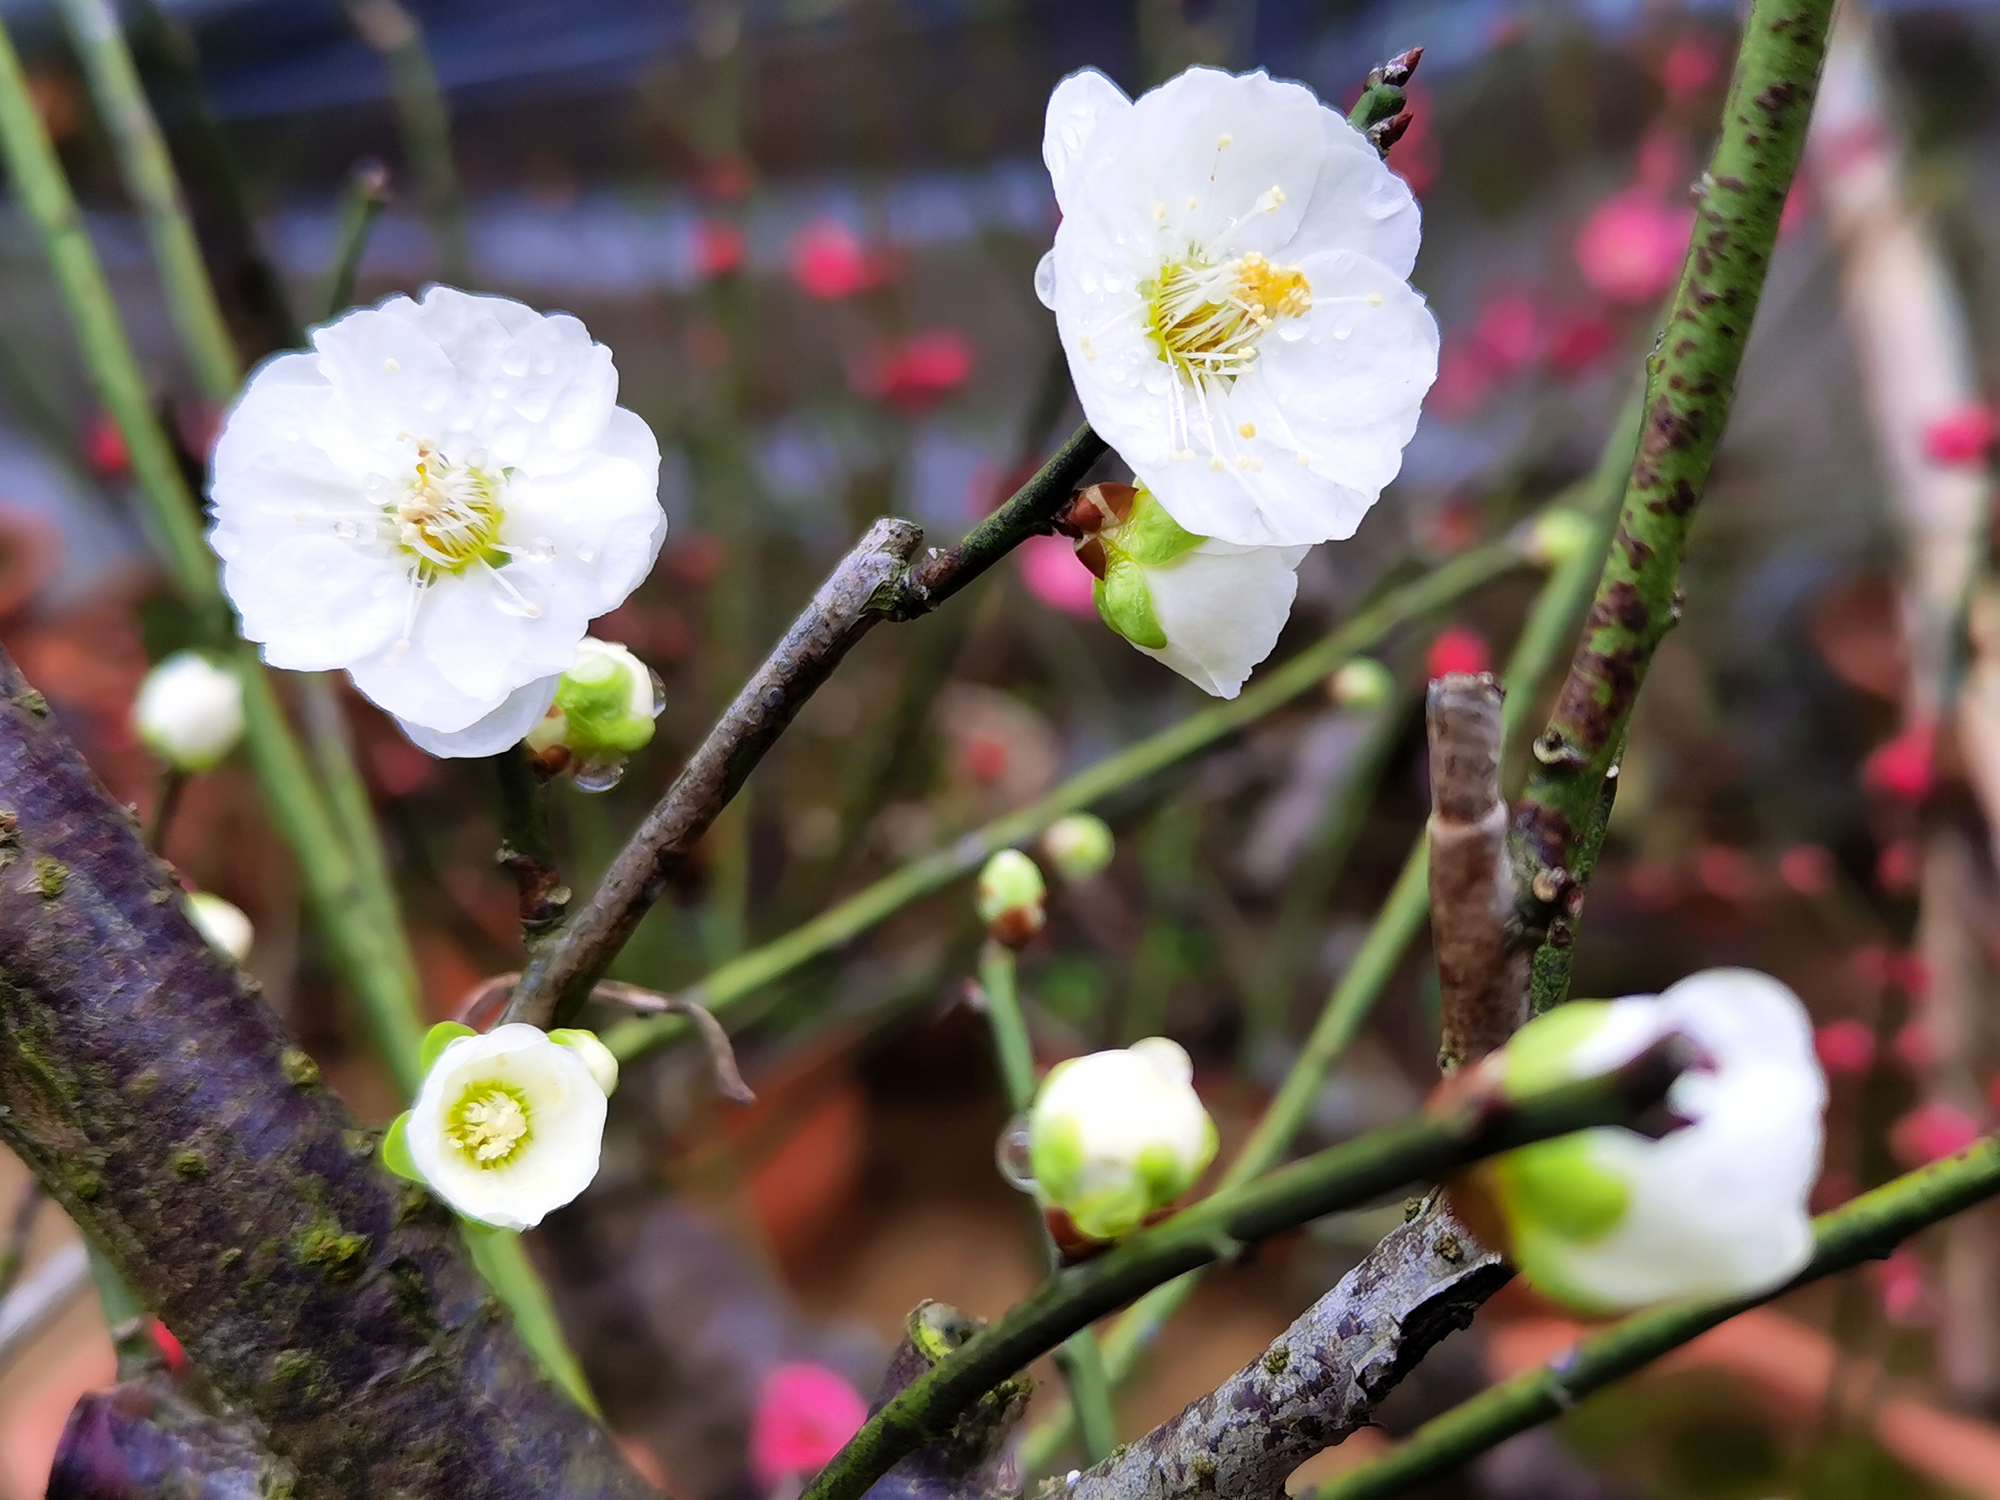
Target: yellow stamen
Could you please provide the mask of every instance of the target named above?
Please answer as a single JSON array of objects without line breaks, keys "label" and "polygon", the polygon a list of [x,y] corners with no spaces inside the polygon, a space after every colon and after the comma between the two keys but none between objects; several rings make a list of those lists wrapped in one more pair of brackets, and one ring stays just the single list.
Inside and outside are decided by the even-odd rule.
[{"label": "yellow stamen", "polygon": [[518,1090],[490,1080],[469,1087],[446,1117],[445,1130],[448,1139],[476,1165],[485,1168],[499,1168],[517,1156],[531,1137],[531,1121],[525,1099]]}]

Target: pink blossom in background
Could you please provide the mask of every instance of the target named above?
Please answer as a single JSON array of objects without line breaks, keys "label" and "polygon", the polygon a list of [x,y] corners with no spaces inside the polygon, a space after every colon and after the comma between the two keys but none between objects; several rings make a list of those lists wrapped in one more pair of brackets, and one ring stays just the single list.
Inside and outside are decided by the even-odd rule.
[{"label": "pink blossom in background", "polygon": [[1810,215],[1814,206],[1811,179],[1800,175],[1794,181],[1781,211],[1778,233],[1780,241],[1787,239],[1796,232]]},{"label": "pink blossom in background", "polygon": [[1590,287],[1611,301],[1629,304],[1648,303],[1662,294],[1677,278],[1695,218],[1692,207],[1669,204],[1643,189],[1633,188],[1611,196],[1594,210],[1580,230],[1573,249],[1577,263]]},{"label": "pink blossom in background", "polygon": [[1832,1076],[1858,1076],[1866,1073],[1874,1062],[1876,1041],[1873,1029],[1859,1020],[1843,1019],[1819,1027],[1815,1034],[1815,1050],[1823,1071]]},{"label": "pink blossom in background", "polygon": [[1924,431],[1925,453],[1931,462],[1942,465],[1960,465],[1983,464],[1989,460],[2000,432],[2000,420],[1991,404],[1983,400],[1976,400],[1932,421]]},{"label": "pink blossom in background", "polygon": [[836,218],[822,217],[807,224],[792,242],[790,268],[794,281],[807,295],[820,300],[839,300],[871,288],[885,278],[878,258],[870,256],[853,230]]},{"label": "pink blossom in background", "polygon": [[1524,292],[1517,289],[1504,289],[1489,296],[1482,307],[1474,329],[1474,339],[1495,377],[1503,380],[1524,370],[1535,360],[1542,337],[1542,324],[1533,300]]},{"label": "pink blossom in background", "polygon": [[1760,885],[1759,872],[1747,854],[1737,847],[1716,843],[1702,845],[1695,858],[1696,877],[1703,890],[1712,897],[1731,904],[1743,904],[1754,898]]},{"label": "pink blossom in background", "polygon": [[1439,356],[1438,373],[1426,403],[1427,413],[1448,421],[1460,419],[1473,413],[1483,404],[1493,389],[1492,373],[1482,352],[1475,345],[1453,344],[1442,349]]},{"label": "pink blossom in background", "polygon": [[1876,864],[1875,881],[1883,892],[1893,895],[1907,894],[1915,889],[1919,877],[1920,853],[1914,839],[1900,839],[1887,844],[1881,851]]},{"label": "pink blossom in background", "polygon": [[742,229],[728,220],[704,218],[695,226],[695,257],[698,269],[705,280],[742,270],[746,259],[746,242]]},{"label": "pink blossom in background", "polygon": [[1670,101],[1682,102],[1708,88],[1721,75],[1722,55],[1715,41],[1705,34],[1691,34],[1678,39],[1663,58],[1659,68],[1659,77]]},{"label": "pink blossom in background", "polygon": [[122,434],[114,421],[106,414],[99,412],[89,419],[83,435],[82,445],[85,461],[100,478],[108,480],[122,479],[130,474],[130,458]]},{"label": "pink blossom in background", "polygon": [[1425,85],[1414,81],[1408,89],[1405,109],[1411,116],[1411,123],[1392,147],[1386,159],[1390,168],[1405,179],[1413,193],[1420,197],[1436,179],[1441,169],[1441,151],[1432,127],[1432,108]]},{"label": "pink blossom in background", "polygon": [[1933,1321],[1936,1311],[1936,1302],[1931,1289],[1927,1267],[1917,1253],[1905,1247],[1894,1251],[1884,1260],[1869,1267],[1869,1275],[1881,1300],[1884,1316],[1892,1324],[1905,1327],[1920,1326]]},{"label": "pink blossom in background", "polygon": [[964,384],[974,368],[974,351],[968,341],[956,329],[944,328],[919,333],[871,360],[857,364],[850,377],[860,392],[907,412],[924,410]]},{"label": "pink blossom in background", "polygon": [[862,1396],[841,1375],[819,1364],[800,1362],[778,1366],[764,1380],[751,1424],[749,1462],[752,1475],[760,1486],[768,1490],[785,1479],[815,1475],[862,1425],[868,1410]]},{"label": "pink blossom in background", "polygon": [[1802,843],[1791,846],[1781,853],[1776,867],[1781,880],[1796,893],[1806,896],[1820,896],[1831,889],[1837,868],[1831,852],[1821,845]]},{"label": "pink blossom in background", "polygon": [[1573,312],[1557,316],[1549,333],[1546,356],[1550,370],[1560,378],[1569,379],[1581,375],[1598,363],[1615,343],[1615,331],[1608,320],[1596,312]]},{"label": "pink blossom in background", "polygon": [[1453,673],[1477,673],[1487,670],[1490,663],[1490,650],[1484,638],[1476,632],[1463,626],[1452,626],[1440,633],[1431,644],[1427,656],[1427,676],[1434,679]]},{"label": "pink blossom in background", "polygon": [[1905,1070],[1913,1074],[1922,1073],[1932,1065],[1935,1057],[1935,1049],[1928,1028],[1919,1020],[1912,1020],[1904,1025],[1892,1040],[1892,1050],[1897,1060]]},{"label": "pink blossom in background", "polygon": [[1868,944],[1855,948],[1848,961],[1860,983],[1875,989],[1900,989],[1916,1001],[1928,996],[1929,972],[1921,957],[1880,944]]},{"label": "pink blossom in background", "polygon": [[1072,542],[1059,535],[1031,536],[1016,549],[1024,584],[1032,595],[1045,605],[1076,616],[1095,618],[1096,612],[1093,597],[1094,577],[1076,556]]},{"label": "pink blossom in background", "polygon": [[1935,782],[1936,725],[1929,720],[1920,720],[1907,726],[1893,738],[1877,746],[1865,760],[1862,770],[1862,784],[1871,792],[1911,804],[1921,803],[1930,794]]},{"label": "pink blossom in background", "polygon": [[1912,1168],[1940,1160],[1964,1149],[1980,1137],[1982,1131],[1977,1121],[1963,1110],[1942,1101],[1931,1101],[1916,1106],[1893,1125],[1890,1132],[1890,1147],[1897,1159],[1907,1167]]},{"label": "pink blossom in background", "polygon": [[1691,174],[1687,146],[1683,134],[1667,127],[1656,126],[1643,136],[1637,151],[1635,167],[1635,185],[1666,201],[1684,194]]}]

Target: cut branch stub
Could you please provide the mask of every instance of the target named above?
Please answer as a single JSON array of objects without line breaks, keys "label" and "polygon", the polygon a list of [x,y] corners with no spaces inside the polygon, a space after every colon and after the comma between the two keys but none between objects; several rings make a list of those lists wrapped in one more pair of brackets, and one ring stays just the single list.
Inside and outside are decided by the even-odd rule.
[{"label": "cut branch stub", "polygon": [[1514,951],[1511,937],[1514,903],[1513,880],[1506,853],[1507,807],[1500,794],[1500,760],[1504,739],[1502,691],[1489,673],[1445,675],[1430,685],[1427,706],[1433,810],[1428,826],[1433,943],[1442,993],[1440,1064],[1447,1071],[1499,1048],[1526,1018],[1527,954]]},{"label": "cut branch stub", "polygon": [[[868,1500],[995,1500],[1015,1493],[1011,1469],[1002,1456],[1007,1440],[1023,1414],[1034,1385],[1030,1377],[1022,1375],[998,1384],[956,1420],[947,1434],[902,1459],[869,1489]],[[878,1411],[889,1400],[943,1360],[986,1325],[983,1321],[946,1304],[925,1300],[907,1318],[905,1336],[891,1356],[871,1411]]]}]

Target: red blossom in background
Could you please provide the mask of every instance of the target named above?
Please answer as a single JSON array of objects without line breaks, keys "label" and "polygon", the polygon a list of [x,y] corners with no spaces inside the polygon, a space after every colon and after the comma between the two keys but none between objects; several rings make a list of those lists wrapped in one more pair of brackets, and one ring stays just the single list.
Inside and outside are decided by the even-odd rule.
[{"label": "red blossom in background", "polygon": [[129,453],[119,428],[107,414],[98,412],[87,423],[82,439],[83,457],[90,468],[100,479],[119,480],[129,476],[131,469]]},{"label": "red blossom in background", "polygon": [[1711,843],[1705,845],[1696,853],[1695,866],[1697,880],[1707,894],[1730,904],[1742,904],[1755,897],[1759,883],[1756,866],[1743,851],[1732,846]]},{"label": "red blossom in background", "polygon": [[1862,784],[1869,791],[1911,804],[1918,804],[1926,799],[1935,786],[1936,724],[1927,719],[1912,722],[1893,738],[1876,747],[1867,758],[1862,768]]},{"label": "red blossom in background", "polygon": [[792,243],[790,269],[794,281],[807,295],[820,300],[840,300],[881,284],[888,275],[883,257],[869,254],[854,231],[838,219],[825,217],[807,223]]},{"label": "red blossom in background", "polygon": [[1715,41],[1703,33],[1684,35],[1674,43],[1659,64],[1658,75],[1669,100],[1676,103],[1685,102],[1709,87],[1721,75],[1722,55]]},{"label": "red blossom in background", "polygon": [[1914,1020],[1905,1024],[1897,1033],[1892,1042],[1892,1050],[1899,1063],[1912,1074],[1918,1074],[1929,1068],[1934,1060],[1935,1049],[1929,1032],[1922,1022]]},{"label": "red blossom in background", "polygon": [[1433,640],[1427,655],[1427,676],[1434,679],[1453,673],[1475,673],[1487,670],[1490,663],[1490,650],[1484,638],[1476,632],[1463,626],[1452,626],[1443,631]]},{"label": "red blossom in background", "polygon": [[1885,846],[1878,857],[1875,873],[1876,884],[1888,895],[1905,895],[1915,890],[1920,869],[1920,853],[1914,839],[1899,839]]},{"label": "red blossom in background", "polygon": [[1890,1148],[1899,1161],[1912,1168],[1943,1159],[1964,1149],[1980,1137],[1981,1130],[1977,1121],[1963,1110],[1942,1101],[1931,1101],[1916,1106],[1893,1125],[1890,1132]]},{"label": "red blossom in background", "polygon": [[1562,379],[1574,378],[1594,366],[1611,348],[1615,339],[1615,332],[1609,320],[1594,312],[1574,312],[1558,315],[1549,334],[1546,356],[1550,370]]},{"label": "red blossom in background", "polygon": [[857,391],[908,413],[924,410],[963,385],[974,369],[974,352],[969,342],[956,329],[944,328],[922,332],[870,360],[858,362],[849,374]]},{"label": "red blossom in background", "polygon": [[1949,466],[1983,464],[1991,457],[1996,440],[2000,438],[2000,419],[1991,403],[1977,399],[1933,420],[1924,430],[1924,453],[1932,463]]},{"label": "red blossom in background", "polygon": [[802,1362],[780,1365],[765,1378],[751,1422],[749,1461],[753,1478],[767,1492],[782,1481],[816,1474],[863,1425],[868,1407],[859,1393],[839,1374],[823,1366]]},{"label": "red blossom in background", "polygon": [[1094,577],[1075,554],[1073,543],[1060,535],[1032,536],[1017,549],[1018,564],[1025,585],[1033,596],[1045,605],[1076,616],[1094,618],[1096,613],[1093,597]]},{"label": "red blossom in background", "polygon": [[1815,1050],[1823,1070],[1831,1076],[1858,1076],[1866,1073],[1873,1064],[1876,1048],[1876,1040],[1872,1029],[1860,1020],[1844,1019],[1823,1025],[1815,1032]]},{"label": "red blossom in background", "polygon": [[695,261],[704,280],[741,271],[746,261],[746,243],[744,233],[739,226],[726,220],[705,218],[698,222],[695,229]]},{"label": "red blossom in background", "polygon": [[1830,851],[1818,844],[1803,843],[1791,846],[1782,852],[1777,863],[1779,878],[1799,895],[1814,896],[1825,894],[1832,886],[1836,870],[1835,862]]},{"label": "red blossom in background", "polygon": [[1870,1267],[1869,1274],[1880,1298],[1885,1318],[1894,1325],[1906,1327],[1924,1325],[1934,1320],[1937,1305],[1930,1286],[1928,1271],[1920,1257],[1905,1246],[1894,1251],[1884,1260]]},{"label": "red blossom in background", "polygon": [[1648,303],[1662,294],[1677,279],[1695,217],[1690,206],[1669,204],[1644,189],[1633,187],[1606,199],[1585,221],[1574,243],[1575,262],[1592,288],[1610,301],[1627,304]]}]

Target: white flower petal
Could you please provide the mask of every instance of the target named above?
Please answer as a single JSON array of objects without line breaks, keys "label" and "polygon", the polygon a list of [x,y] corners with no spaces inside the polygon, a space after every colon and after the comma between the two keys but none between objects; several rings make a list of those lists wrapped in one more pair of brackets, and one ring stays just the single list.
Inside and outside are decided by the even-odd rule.
[{"label": "white flower petal", "polygon": [[1106,119],[1119,118],[1131,109],[1131,100],[1113,83],[1096,69],[1084,69],[1063,79],[1051,94],[1046,116],[1043,157],[1051,176],[1058,205],[1067,212],[1067,195],[1072,178],[1098,128]]},{"label": "white flower petal", "polygon": [[325,670],[351,666],[359,658],[386,650],[397,637],[407,608],[408,584],[397,569],[328,531],[312,531],[224,557],[223,584],[239,615],[244,638],[263,644],[262,655],[269,664],[291,670]]},{"label": "white flower petal", "polygon": [[398,727],[417,747],[438,758],[465,758],[494,755],[521,741],[543,717],[554,697],[560,674],[535,681],[513,692],[497,708],[460,731],[445,733],[398,718]]},{"label": "white flower petal", "polygon": [[1295,236],[1295,243],[1317,251],[1348,250],[1374,260],[1398,279],[1407,279],[1414,266],[1421,239],[1421,210],[1408,184],[1389,167],[1371,143],[1340,112],[1321,106],[1320,117],[1325,148],[1316,185]]},{"label": "white flower petal", "polygon": [[1210,541],[1168,563],[1145,570],[1155,616],[1168,641],[1166,648],[1138,647],[1210,694],[1234,699],[1252,670],[1270,654],[1290,614],[1297,587],[1296,570],[1309,548],[1244,548]]}]

